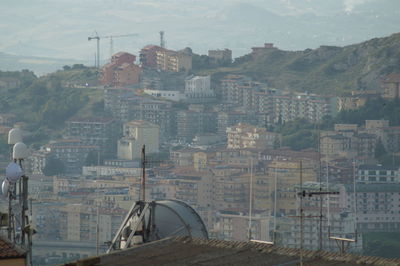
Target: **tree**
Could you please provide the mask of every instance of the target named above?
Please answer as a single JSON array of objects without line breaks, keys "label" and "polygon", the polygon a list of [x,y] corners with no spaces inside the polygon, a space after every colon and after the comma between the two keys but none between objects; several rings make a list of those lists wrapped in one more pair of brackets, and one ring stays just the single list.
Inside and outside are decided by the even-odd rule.
[{"label": "tree", "polygon": [[47,176],[52,176],[61,174],[65,173],[65,166],[63,162],[61,160],[54,157],[50,157],[47,161],[45,166],[42,170],[44,175]]}]

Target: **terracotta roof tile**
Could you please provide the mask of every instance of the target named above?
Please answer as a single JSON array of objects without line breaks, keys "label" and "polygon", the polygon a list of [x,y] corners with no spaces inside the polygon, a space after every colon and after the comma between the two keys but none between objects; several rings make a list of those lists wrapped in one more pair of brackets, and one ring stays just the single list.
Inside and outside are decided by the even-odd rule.
[{"label": "terracotta roof tile", "polygon": [[4,238],[0,236],[0,261],[1,259],[18,258],[25,258],[26,256],[26,251],[16,246],[15,245]]}]

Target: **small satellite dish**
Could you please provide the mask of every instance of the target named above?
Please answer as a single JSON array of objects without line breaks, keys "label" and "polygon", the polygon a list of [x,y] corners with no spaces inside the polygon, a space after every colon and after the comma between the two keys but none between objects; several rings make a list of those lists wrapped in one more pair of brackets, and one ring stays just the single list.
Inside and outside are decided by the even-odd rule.
[{"label": "small satellite dish", "polygon": [[13,162],[9,164],[6,169],[6,177],[9,181],[14,183],[18,181],[21,177],[23,175],[23,171],[20,166],[16,163]]},{"label": "small satellite dish", "polygon": [[8,144],[15,144],[22,141],[22,133],[20,129],[18,128],[14,128],[10,130],[8,136]]},{"label": "small satellite dish", "polygon": [[7,195],[9,188],[9,180],[8,182],[7,178],[2,182],[1,189],[2,193],[5,197]]},{"label": "small satellite dish", "polygon": [[17,142],[13,147],[13,159],[18,159],[16,160],[24,159],[28,157],[28,151],[27,146],[23,143],[21,142]]}]

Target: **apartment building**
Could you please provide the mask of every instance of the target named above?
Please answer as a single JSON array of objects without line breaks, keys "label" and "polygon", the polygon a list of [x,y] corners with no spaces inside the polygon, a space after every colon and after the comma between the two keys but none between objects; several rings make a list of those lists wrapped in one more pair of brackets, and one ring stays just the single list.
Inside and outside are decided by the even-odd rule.
[{"label": "apartment building", "polygon": [[339,157],[343,157],[350,159],[357,158],[360,162],[367,163],[375,162],[375,150],[378,138],[377,135],[368,133],[364,129],[359,129],[357,125],[353,124],[336,124],[334,130],[335,131],[329,131],[321,132],[320,142],[321,154],[328,159],[336,159]]},{"label": "apartment building", "polygon": [[217,220],[215,228],[216,234],[219,239],[234,241],[248,241],[249,237],[252,239],[263,241],[271,241],[270,227],[271,221],[271,216],[261,213],[253,212],[251,217],[250,230],[250,237],[249,234],[249,223],[250,217],[248,211],[228,210],[222,210],[217,212]]},{"label": "apartment building", "polygon": [[138,97],[135,94],[134,90],[126,88],[104,88],[104,107],[105,111],[109,111],[115,119],[121,122],[125,122],[129,121],[130,117],[129,116],[130,106],[134,105],[138,101]]},{"label": "apartment building", "polygon": [[115,143],[120,135],[120,127],[117,121],[112,118],[89,117],[87,118],[72,118],[66,121],[66,137],[74,139],[80,139],[84,145],[95,146],[99,146],[103,154],[112,155],[115,153],[116,149]]},{"label": "apartment building", "polygon": [[62,161],[65,167],[65,174],[82,174],[82,168],[84,164],[88,154],[92,151],[98,152],[100,148],[94,145],[85,145],[81,140],[71,139],[63,139],[65,140],[54,141],[44,146],[44,150],[54,157]]},{"label": "apartment building", "polygon": [[395,153],[400,151],[400,126],[389,126],[389,120],[365,120],[365,131],[371,134],[377,135],[375,136],[380,140],[384,147],[387,152]]},{"label": "apartment building", "polygon": [[214,100],[216,96],[214,91],[211,88],[211,77],[209,76],[189,76],[185,81],[185,89],[184,93],[186,102],[195,103],[208,103]]},{"label": "apartment building", "polygon": [[269,132],[264,128],[260,128],[243,123],[239,123],[231,127],[227,127],[226,131],[227,133],[227,148],[230,149],[252,148],[267,149],[273,149],[280,146],[281,140],[280,134]]},{"label": "apartment building", "polygon": [[360,183],[367,184],[372,184],[381,183],[385,184],[396,183],[400,183],[400,169],[397,167],[387,167],[380,165],[360,165],[357,170],[356,180]]},{"label": "apartment building", "polygon": [[159,126],[143,120],[137,120],[129,122],[123,124],[123,136],[118,142],[118,151],[117,153],[118,159],[129,160],[133,160],[141,158],[143,145],[145,145],[147,154],[159,152],[159,148],[160,134]]},{"label": "apartment building", "polygon": [[206,110],[204,106],[200,105],[191,105],[188,110],[182,110],[177,112],[176,120],[177,132],[176,137],[180,140],[191,143],[196,134],[208,133],[212,133],[216,132],[216,126],[217,122],[216,119],[217,117],[216,112]]},{"label": "apartment building", "polygon": [[[359,232],[387,232],[398,231],[400,228],[400,184],[396,183],[378,183],[379,181],[373,182],[363,184],[359,182],[356,186],[356,199],[354,196],[354,187],[351,185],[346,185],[342,195],[346,196],[343,199],[345,206],[350,206],[349,209],[353,209],[357,206],[357,226]],[[358,202],[355,206],[355,198]]]},{"label": "apartment building", "polygon": [[166,49],[156,45],[148,45],[144,47],[143,47],[140,52],[140,62],[143,67],[148,68],[152,68],[156,69],[157,67],[157,52],[161,52],[166,51]]},{"label": "apartment building", "polygon": [[68,204],[60,209],[59,224],[61,240],[92,242],[96,241],[97,222],[98,220],[99,232],[99,242],[102,243],[111,241],[119,227],[126,212],[125,210],[117,208],[104,208],[100,207],[98,208],[93,206],[82,204]]},{"label": "apartment building", "polygon": [[324,116],[334,116],[337,112],[337,97],[320,96],[312,94],[302,93],[297,93],[295,94],[281,95],[277,95],[273,96],[273,100],[274,108],[273,106],[274,120],[275,123],[291,121],[300,118],[304,118],[312,122],[316,122],[321,121]]},{"label": "apartment building", "polygon": [[228,111],[224,112],[218,112],[217,119],[217,131],[218,135],[225,137],[226,137],[227,132],[227,128],[235,125],[239,123],[244,123],[253,125],[257,125],[258,123],[258,116],[254,115],[254,113],[247,112],[243,111]]},{"label": "apartment building", "polygon": [[243,98],[243,91],[247,89],[251,89],[255,86],[251,78],[243,75],[226,75],[221,81],[221,86],[219,92],[218,90],[219,95],[218,95],[222,102],[223,103],[227,103],[242,106]]},{"label": "apartment building", "polygon": [[192,67],[192,57],[190,52],[185,50],[178,51],[164,50],[157,50],[156,55],[157,69],[165,71],[177,72],[184,71],[190,71]]},{"label": "apartment building", "polygon": [[160,135],[161,141],[165,141],[174,137],[176,133],[176,117],[175,110],[171,102],[158,100],[142,99],[136,106],[132,106],[130,114],[130,118],[131,117],[136,120],[144,120],[159,126],[160,130]]},{"label": "apartment building", "polygon": [[103,66],[100,73],[100,80],[101,84],[107,86],[118,87],[136,84],[139,82],[139,78],[141,70],[139,66],[134,64],[137,56],[124,52],[120,52],[113,55],[111,59],[111,62]]}]

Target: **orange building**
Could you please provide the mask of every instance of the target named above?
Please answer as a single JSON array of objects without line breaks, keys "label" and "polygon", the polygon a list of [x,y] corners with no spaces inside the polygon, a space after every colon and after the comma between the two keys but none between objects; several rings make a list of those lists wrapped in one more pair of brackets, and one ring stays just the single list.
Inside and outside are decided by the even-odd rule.
[{"label": "orange building", "polygon": [[156,68],[157,68],[157,52],[167,51],[166,50],[166,49],[156,45],[146,45],[140,52],[140,60],[143,67]]},{"label": "orange building", "polygon": [[139,80],[141,69],[139,66],[134,64],[137,56],[124,52],[119,52],[112,56],[111,62],[103,66],[101,70],[101,74],[100,81],[102,85],[118,87],[123,86],[137,84]]}]

